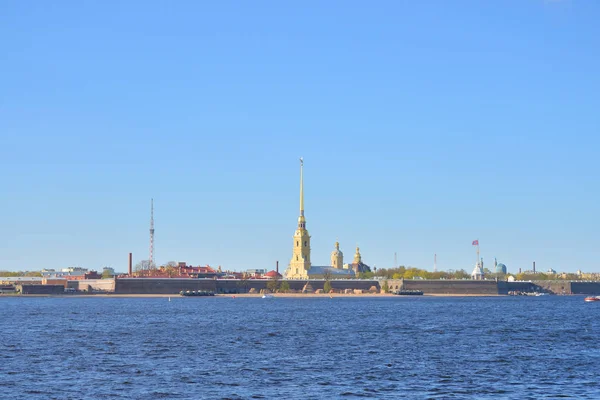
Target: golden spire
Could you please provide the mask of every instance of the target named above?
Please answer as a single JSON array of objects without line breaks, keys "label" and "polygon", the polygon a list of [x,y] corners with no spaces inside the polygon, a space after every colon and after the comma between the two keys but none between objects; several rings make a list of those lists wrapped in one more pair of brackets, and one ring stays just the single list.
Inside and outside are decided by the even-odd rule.
[{"label": "golden spire", "polygon": [[301,156],[300,161],[300,215],[304,217],[304,209],[303,190],[303,159]]}]

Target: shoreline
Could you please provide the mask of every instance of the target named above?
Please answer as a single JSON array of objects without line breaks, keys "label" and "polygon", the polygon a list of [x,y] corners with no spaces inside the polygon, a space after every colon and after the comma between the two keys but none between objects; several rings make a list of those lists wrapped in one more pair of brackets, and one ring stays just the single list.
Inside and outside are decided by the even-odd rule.
[{"label": "shoreline", "polygon": [[[334,294],[282,293],[273,294],[273,298],[383,298],[396,297],[400,298],[431,297],[508,297],[508,295],[498,294],[450,294],[434,293],[419,295],[397,295],[389,293],[379,293],[349,294],[336,293]],[[98,293],[96,294],[64,294],[59,295],[41,294],[16,294],[0,295],[0,298],[37,297],[70,298],[175,298],[181,298],[186,297],[179,294],[126,294],[104,293]],[[195,297],[233,298],[262,298],[263,294],[240,293],[242,294],[216,294],[213,296],[192,296]]]}]

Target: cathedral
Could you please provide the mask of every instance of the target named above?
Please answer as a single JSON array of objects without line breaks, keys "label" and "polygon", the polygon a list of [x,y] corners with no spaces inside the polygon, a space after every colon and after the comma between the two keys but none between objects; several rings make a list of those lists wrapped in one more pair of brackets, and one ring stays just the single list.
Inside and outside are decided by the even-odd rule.
[{"label": "cathedral", "polygon": [[310,256],[310,236],[306,228],[306,220],[304,214],[303,175],[303,160],[300,158],[300,215],[298,219],[298,225],[293,238],[293,252],[291,261],[285,273],[285,278],[290,279],[319,279],[328,278],[332,279],[355,278],[362,272],[370,272],[370,267],[363,263],[358,246],[352,264],[343,264],[343,254],[339,247],[339,243],[335,242],[335,248],[331,255],[331,265],[327,266],[312,266]]}]

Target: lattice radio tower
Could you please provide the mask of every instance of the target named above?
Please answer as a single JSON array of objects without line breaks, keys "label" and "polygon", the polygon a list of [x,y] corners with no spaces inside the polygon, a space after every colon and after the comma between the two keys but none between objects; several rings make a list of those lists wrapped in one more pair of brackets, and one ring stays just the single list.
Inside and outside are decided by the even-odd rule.
[{"label": "lattice radio tower", "polygon": [[150,231],[149,229],[150,234],[149,255],[149,268],[152,268],[154,265],[154,228],[153,207],[153,199],[151,199],[151,210],[150,227]]}]

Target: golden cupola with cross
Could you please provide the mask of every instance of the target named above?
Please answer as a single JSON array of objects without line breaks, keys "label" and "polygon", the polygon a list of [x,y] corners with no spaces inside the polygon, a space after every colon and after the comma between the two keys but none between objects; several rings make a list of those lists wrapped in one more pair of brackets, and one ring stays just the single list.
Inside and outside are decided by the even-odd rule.
[{"label": "golden cupola with cross", "polygon": [[334,250],[331,254],[331,267],[338,269],[342,269],[343,267],[343,254],[339,247],[339,242],[336,241]]},{"label": "golden cupola with cross", "polygon": [[308,278],[308,273],[311,267],[310,252],[310,237],[308,232],[306,229],[306,220],[304,214],[303,177],[303,160],[301,157],[300,162],[300,214],[298,220],[298,225],[293,237],[293,251],[292,258],[286,273],[286,278],[295,279],[299,279]]}]

